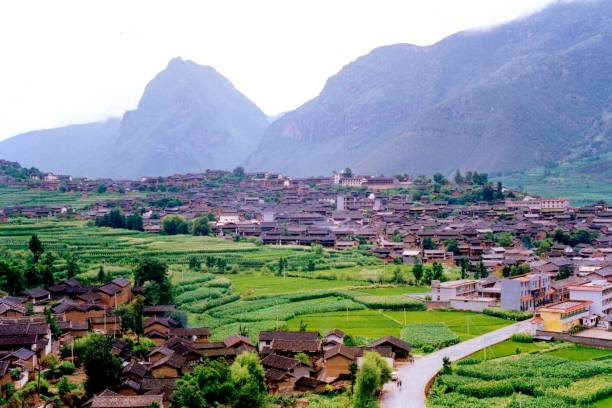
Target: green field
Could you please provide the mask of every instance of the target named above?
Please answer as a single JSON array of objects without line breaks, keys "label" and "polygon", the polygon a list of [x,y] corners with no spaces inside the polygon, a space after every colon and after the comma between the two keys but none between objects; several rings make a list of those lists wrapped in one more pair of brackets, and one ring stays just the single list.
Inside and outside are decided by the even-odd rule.
[{"label": "green field", "polygon": [[[63,278],[63,254],[75,254],[82,268],[78,278],[95,283],[100,265],[112,276],[130,276],[134,264],[144,256],[153,256],[168,263],[178,308],[187,314],[188,322],[193,325],[206,325],[212,328],[214,338],[222,338],[245,327],[254,339],[259,331],[286,327],[297,330],[302,319],[309,328],[324,331],[338,327],[352,335],[371,339],[386,335],[399,336],[403,323],[443,321],[463,340],[506,325],[507,321],[475,313],[457,312],[423,311],[423,304],[404,294],[428,292],[429,287],[389,284],[398,269],[405,283],[414,280],[409,265],[385,265],[377,258],[362,250],[338,251],[296,246],[268,246],[245,242],[237,242],[215,238],[184,235],[167,236],[120,229],[100,228],[83,221],[33,220],[19,219],[0,226],[0,250],[7,250],[18,258],[26,259],[30,235],[37,233],[46,249],[59,255],[57,278]],[[206,267],[206,259],[222,258],[229,264],[223,272],[214,266],[209,272]],[[203,267],[201,271],[190,270],[187,265],[192,258],[198,259]],[[282,257],[289,262],[285,273],[277,274],[278,260]],[[448,280],[456,277],[458,268],[446,268],[445,273]],[[306,266],[312,259],[317,267],[310,272]]]},{"label": "green field", "polygon": [[549,343],[543,342],[523,343],[510,340],[506,340],[506,341],[490,346],[471,355],[467,358],[476,358],[480,360],[490,359],[494,359],[513,355],[518,354],[544,350],[545,350],[552,346]]},{"label": "green field", "polygon": [[[542,349],[534,349],[528,354],[483,360],[471,358],[452,365],[451,369],[439,375],[430,391],[427,404],[429,408],[498,407],[514,408],[523,407],[543,408],[600,407],[609,406],[612,396],[612,365],[609,360],[597,359],[606,355],[604,350],[565,344],[552,343],[547,346],[539,345]],[[501,354],[515,346],[508,341],[503,348],[498,348]],[[548,348],[559,348],[549,352]]]},{"label": "green field", "polygon": [[71,206],[76,209],[81,209],[97,202],[108,201],[138,197],[144,197],[147,193],[137,192],[130,192],[122,194],[110,192],[100,194],[98,193],[65,192],[15,188],[0,187],[0,207],[20,205],[27,206]]},{"label": "green field", "polygon": [[578,361],[590,360],[594,359],[609,358],[610,364],[612,364],[612,350],[602,349],[582,346],[580,345],[573,345],[573,346],[552,351],[548,354],[568,359]]},{"label": "green field", "polygon": [[300,316],[288,321],[288,329],[298,329],[301,321],[307,324],[309,329],[324,332],[336,328],[340,329],[354,336],[359,336],[371,339],[386,335],[399,337],[401,329],[405,323],[442,322],[446,323],[453,332],[459,336],[462,341],[475,337],[510,324],[511,322],[501,319],[477,313],[454,311],[403,311],[359,310],[361,311],[334,312]]},{"label": "green field", "polygon": [[329,289],[349,287],[363,285],[367,285],[369,282],[361,281],[342,280],[338,281],[292,277],[263,276],[259,274],[241,274],[239,275],[228,275],[227,278],[233,283],[235,292],[243,296],[256,296],[269,295],[302,291],[308,290]]},{"label": "green field", "polygon": [[601,200],[612,201],[612,184],[609,179],[609,171],[612,160],[612,153],[602,154],[602,155],[546,167],[538,167],[500,177],[493,178],[493,182],[500,181],[506,186],[546,197],[562,197],[570,199],[573,205],[584,205]]}]

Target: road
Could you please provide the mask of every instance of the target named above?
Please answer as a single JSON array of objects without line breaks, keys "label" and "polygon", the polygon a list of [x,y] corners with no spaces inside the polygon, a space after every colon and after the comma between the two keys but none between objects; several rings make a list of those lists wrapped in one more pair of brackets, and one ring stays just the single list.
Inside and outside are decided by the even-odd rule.
[{"label": "road", "polygon": [[425,390],[427,383],[441,370],[443,357],[447,356],[453,361],[461,359],[477,351],[510,338],[513,334],[530,330],[532,324],[527,320],[497,330],[443,349],[425,356],[415,359],[414,363],[400,367],[397,371],[402,384],[401,391],[394,382],[385,385],[382,403],[382,408],[425,408]]}]

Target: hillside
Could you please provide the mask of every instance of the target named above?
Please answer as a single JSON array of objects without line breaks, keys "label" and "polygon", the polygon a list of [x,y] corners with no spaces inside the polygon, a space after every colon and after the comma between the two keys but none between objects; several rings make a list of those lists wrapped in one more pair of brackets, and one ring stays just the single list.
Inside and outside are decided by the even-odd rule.
[{"label": "hillside", "polygon": [[122,119],[111,119],[105,122],[77,125],[31,132],[16,136],[0,143],[0,158],[19,161],[28,167],[32,165],[54,172],[93,177],[135,178],[145,175],[153,176],[202,171],[218,168],[230,169],[238,165],[257,146],[268,123],[267,117],[225,78],[211,67],[198,65],[193,62],[176,58],[148,84],[136,110],[125,112]]},{"label": "hillside", "polygon": [[120,119],[116,118],[102,122],[74,125],[53,129],[33,131],[15,136],[0,143],[0,158],[17,161],[24,166],[33,166],[60,174],[89,175],[103,174],[95,169],[100,152],[105,151],[118,135]]},{"label": "hillside", "polygon": [[245,163],[248,169],[269,169],[293,175],[323,174],[348,166],[360,173],[372,174],[452,172],[456,169],[475,169],[487,171],[523,169],[573,156],[592,149],[610,149],[612,98],[612,1],[558,3],[535,15],[487,30],[477,30],[458,33],[426,48],[405,44],[381,47],[349,64],[328,80],[320,95],[299,108],[282,116],[270,125],[261,144]]},{"label": "hillside", "polygon": [[222,168],[230,169],[238,165],[258,144],[268,122],[266,115],[235,88],[230,82],[211,67],[199,65],[176,58],[148,84],[136,110],[126,112],[123,117],[119,137],[113,147],[115,166],[109,174],[116,177],[136,177],[144,175],[155,176]]}]

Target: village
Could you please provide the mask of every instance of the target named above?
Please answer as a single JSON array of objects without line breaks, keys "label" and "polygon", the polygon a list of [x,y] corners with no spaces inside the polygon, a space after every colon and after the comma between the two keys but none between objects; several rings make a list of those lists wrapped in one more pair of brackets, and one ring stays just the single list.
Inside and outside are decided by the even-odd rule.
[{"label": "village", "polygon": [[[612,349],[612,210],[603,202],[576,208],[567,199],[532,196],[492,184],[483,174],[456,174],[454,184],[440,175],[429,178],[354,176],[349,169],[324,177],[295,179],[272,173],[247,174],[240,168],[233,172],[215,172],[140,179],[135,181],[91,180],[39,173],[26,180],[6,176],[0,181],[8,187],[100,196],[100,200],[80,208],[70,205],[8,205],[0,209],[0,221],[8,223],[21,217],[32,220],[52,218],[86,221],[96,225],[111,213],[139,217],[135,228],[149,234],[185,234],[180,231],[169,232],[165,219],[186,225],[204,216],[210,221],[208,235],[234,242],[247,241],[266,246],[316,246],[336,252],[363,250],[386,265],[409,266],[415,279],[427,283],[428,291],[402,295],[429,310],[449,310],[496,314],[500,317],[530,322],[526,334],[540,341],[562,341],[592,347]],[[267,393],[276,394],[326,393],[351,387],[365,354],[375,352],[395,371],[414,362],[413,345],[401,338],[385,335],[364,345],[344,344],[345,334],[339,327],[325,332],[284,330],[258,332],[256,341],[240,331],[213,341],[214,327],[188,325],[175,318],[176,304],[143,305],[140,312],[141,328],[126,324],[120,310],[135,304],[144,291],[131,278],[118,277],[102,284],[83,283],[73,277],[0,297],[0,383],[16,390],[36,383],[49,368],[49,356],[55,356],[68,375],[79,371],[80,359],[74,352],[75,344],[94,333],[112,339],[112,354],[121,360],[120,382],[95,393],[81,406],[94,408],[170,406],[177,381],[203,361],[220,360],[231,363],[243,353],[256,353],[264,370]],[[457,280],[433,275],[425,280],[414,271],[425,266],[457,270]],[[119,193],[119,198],[104,200],[105,193]]]}]

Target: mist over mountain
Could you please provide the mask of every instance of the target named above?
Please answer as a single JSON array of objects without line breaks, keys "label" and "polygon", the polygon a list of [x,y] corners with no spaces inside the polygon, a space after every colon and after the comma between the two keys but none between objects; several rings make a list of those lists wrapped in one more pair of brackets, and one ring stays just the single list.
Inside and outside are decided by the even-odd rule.
[{"label": "mist over mountain", "polygon": [[336,75],[329,79],[319,96],[273,122],[268,129],[260,146],[244,164],[250,169],[269,169],[295,175],[323,174],[348,166],[359,173],[374,174],[452,172],[456,169],[515,170],[610,148],[612,112],[612,1],[558,3],[535,15],[486,30],[476,30],[458,33],[430,46],[422,47],[404,44],[381,47],[347,65]]},{"label": "mist over mountain", "polygon": [[612,11],[612,0],[559,2],[532,16],[484,30],[473,30],[457,33],[427,47],[403,44],[379,47],[345,66],[339,73],[329,78],[320,95],[295,110],[269,118],[214,68],[176,58],[149,82],[136,109],[125,113],[120,119],[25,133],[0,142],[0,157],[55,172],[94,177],[130,178],[232,168],[241,164],[248,170],[272,170],[295,176],[330,174],[330,170],[351,167],[354,172],[374,174],[408,173],[412,174],[451,173],[457,169],[496,172],[516,171],[550,163],[580,162],[580,171],[612,179]]}]

